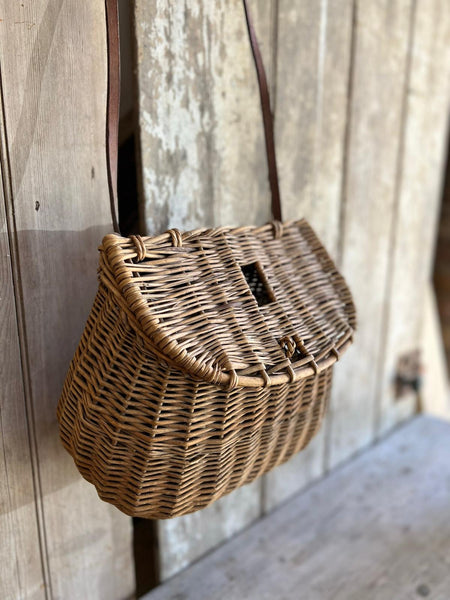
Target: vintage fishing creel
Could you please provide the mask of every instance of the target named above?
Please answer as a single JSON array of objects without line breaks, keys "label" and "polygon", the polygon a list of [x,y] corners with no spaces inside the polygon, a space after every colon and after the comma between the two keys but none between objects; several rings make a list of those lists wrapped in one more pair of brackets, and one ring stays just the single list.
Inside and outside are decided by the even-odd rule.
[{"label": "vintage fishing creel", "polygon": [[[306,446],[321,425],[331,386],[332,366],[351,343],[355,325],[355,309],[346,283],[309,225],[304,220],[282,224],[277,220],[262,227],[218,228],[181,233],[176,228],[156,237],[106,235],[100,248],[99,289],[80,344],[71,363],[58,408],[61,439],[83,476],[96,486],[99,496],[130,515],[152,518],[167,518],[195,511],[280,464]],[[273,136],[267,88],[251,24],[249,30],[260,80],[274,215],[280,214]]]},{"label": "vintage fishing creel", "polygon": [[318,429],[326,407],[334,362],[351,343],[356,318],[349,290],[320,242],[305,221],[251,228],[203,230],[180,234],[176,229],[155,238],[124,238],[112,234],[105,237],[101,249],[99,291],[66,381],[59,407],[62,440],[84,477],[95,485],[100,496],[131,515],[163,519],[197,510],[239,486],[249,482],[304,448]]}]

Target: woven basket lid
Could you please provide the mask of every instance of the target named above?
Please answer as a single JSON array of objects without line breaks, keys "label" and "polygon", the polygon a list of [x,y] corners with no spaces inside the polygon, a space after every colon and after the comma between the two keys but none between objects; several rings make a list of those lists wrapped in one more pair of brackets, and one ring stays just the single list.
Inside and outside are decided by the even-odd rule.
[{"label": "woven basket lid", "polygon": [[158,357],[196,379],[231,387],[242,386],[257,387],[283,384],[313,375],[332,365],[351,343],[356,323],[355,310],[348,287],[326,251],[305,220],[295,222],[268,224],[262,227],[222,228],[197,230],[181,234],[175,229],[156,237],[137,237],[124,238],[114,234],[105,236],[101,248],[100,278],[116,295],[134,328]]}]

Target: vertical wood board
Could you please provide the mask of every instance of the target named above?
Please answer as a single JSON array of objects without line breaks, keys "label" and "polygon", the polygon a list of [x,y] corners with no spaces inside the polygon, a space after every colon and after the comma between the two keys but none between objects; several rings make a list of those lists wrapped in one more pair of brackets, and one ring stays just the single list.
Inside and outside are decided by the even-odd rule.
[{"label": "vertical wood board", "polygon": [[396,193],[397,163],[401,146],[402,120],[410,38],[410,23],[413,0],[368,0],[356,3],[349,114],[342,206],[343,227],[341,245],[341,267],[352,291],[358,313],[358,329],[354,344],[343,361],[335,370],[333,397],[330,413],[331,423],[327,465],[333,467],[370,443],[375,436],[379,367],[383,352],[383,333],[387,287],[391,266],[391,247],[397,198]]},{"label": "vertical wood board", "polygon": [[[278,4],[277,90],[275,123],[284,219],[307,218],[333,257],[336,258],[339,238],[340,207],[345,143],[345,129],[347,113],[347,98],[352,27],[352,1],[348,0],[337,5],[326,0],[312,4],[306,1],[280,0]],[[319,433],[304,451],[267,475],[265,482],[265,509],[270,509],[318,477],[323,473],[327,426],[326,420]]]},{"label": "vertical wood board", "polygon": [[59,440],[56,419],[56,406],[66,371],[84,325],[96,288],[97,247],[103,234],[111,230],[105,156],[106,48],[104,2],[79,3],[74,0],[52,0],[18,3],[1,0],[0,50],[8,161],[11,174],[11,185],[5,198],[15,241],[12,255],[16,278],[16,294],[23,299],[18,314],[24,363],[25,393],[33,412],[28,425],[35,436],[45,539],[43,549],[44,561],[48,566],[52,598],[121,600],[130,596],[134,589],[131,555],[131,520],[98,499],[94,488],[82,480]]},{"label": "vertical wood board", "polygon": [[[46,598],[46,594],[35,504],[36,497],[33,482],[33,468],[28,434],[26,410],[21,368],[14,293],[10,259],[10,252],[3,193],[0,187],[0,287],[1,291],[0,314],[0,338],[2,342],[0,362],[0,504],[0,597],[4,600],[42,600]],[[3,186],[7,181],[2,151],[0,157]]]},{"label": "vertical wood board", "polygon": [[[267,170],[262,125],[255,73],[249,46],[242,3],[231,0],[208,3],[198,0],[189,0],[183,4],[162,0],[152,3],[136,0],[135,14],[137,51],[137,76],[140,141],[143,226],[149,234],[158,233],[170,227],[185,229],[206,226],[265,222],[269,216]],[[258,34],[262,41],[270,29],[271,1],[263,7],[252,1]],[[267,40],[262,46],[270,57]]]}]

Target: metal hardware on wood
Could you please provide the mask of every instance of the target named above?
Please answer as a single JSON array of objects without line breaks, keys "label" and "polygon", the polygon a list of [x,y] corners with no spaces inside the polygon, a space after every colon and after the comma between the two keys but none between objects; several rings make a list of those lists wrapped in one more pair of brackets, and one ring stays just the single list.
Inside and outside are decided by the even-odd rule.
[{"label": "metal hardware on wood", "polygon": [[417,393],[421,390],[422,378],[421,355],[420,350],[415,350],[399,357],[397,367],[395,378],[395,396],[397,400],[412,392]]}]

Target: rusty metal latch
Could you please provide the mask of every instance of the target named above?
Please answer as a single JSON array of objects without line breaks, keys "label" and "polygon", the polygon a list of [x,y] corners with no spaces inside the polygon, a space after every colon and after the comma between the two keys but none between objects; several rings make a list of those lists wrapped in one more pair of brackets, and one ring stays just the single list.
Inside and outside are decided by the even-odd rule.
[{"label": "rusty metal latch", "polygon": [[421,354],[420,350],[414,350],[399,357],[395,377],[395,395],[396,399],[400,399],[404,396],[413,392],[419,392],[422,384],[422,373]]}]

